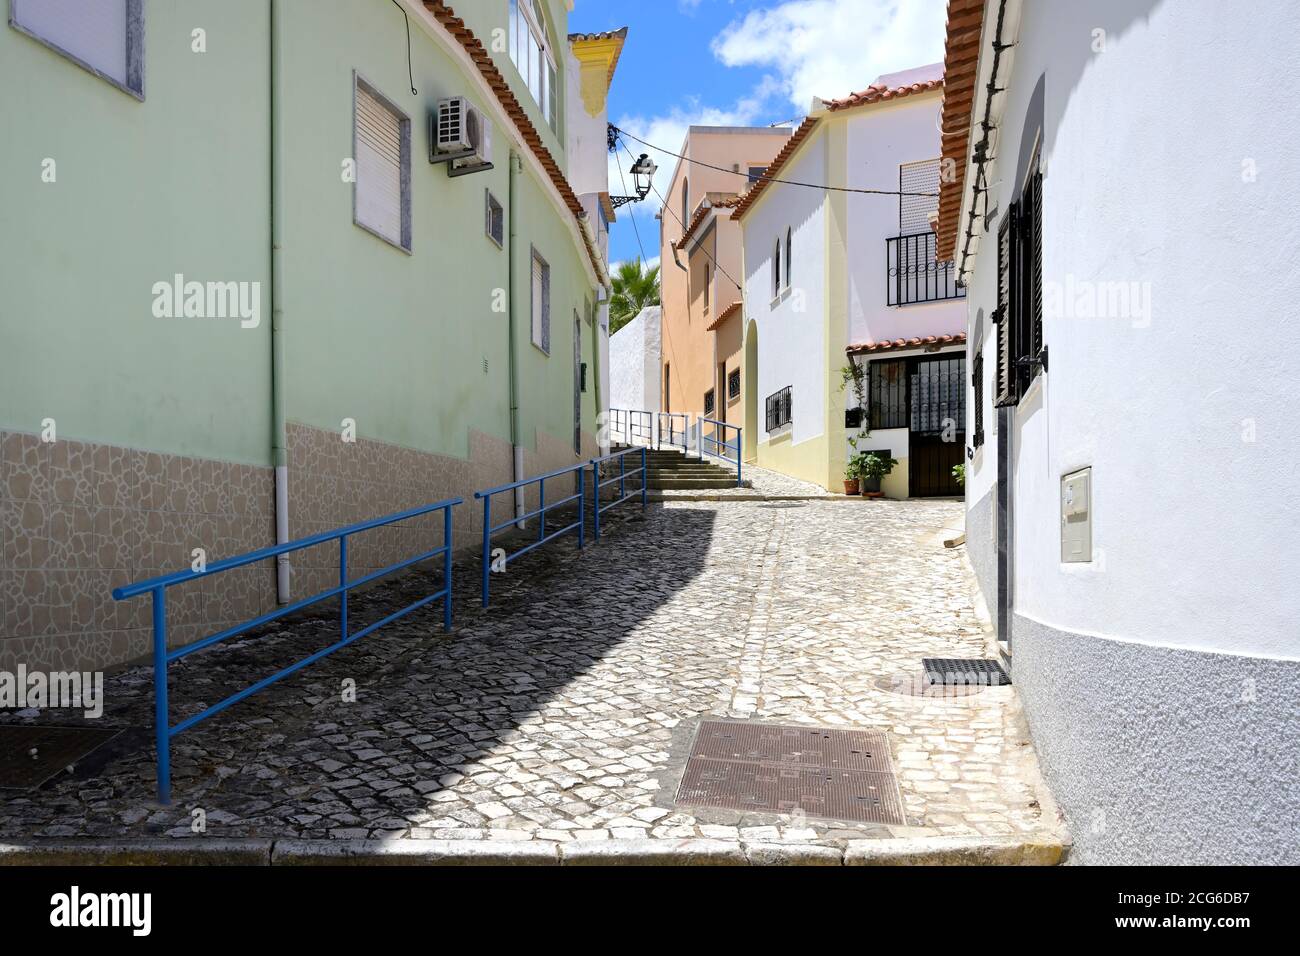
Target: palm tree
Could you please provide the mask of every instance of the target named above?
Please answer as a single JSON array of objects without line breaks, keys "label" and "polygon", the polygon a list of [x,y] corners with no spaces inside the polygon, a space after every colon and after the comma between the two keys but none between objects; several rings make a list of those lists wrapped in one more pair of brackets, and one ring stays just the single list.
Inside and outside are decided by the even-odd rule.
[{"label": "palm tree", "polygon": [[640,258],[632,261],[623,262],[612,277],[613,292],[610,301],[610,334],[612,335],[638,315],[643,308],[660,304],[659,265],[646,271]]}]

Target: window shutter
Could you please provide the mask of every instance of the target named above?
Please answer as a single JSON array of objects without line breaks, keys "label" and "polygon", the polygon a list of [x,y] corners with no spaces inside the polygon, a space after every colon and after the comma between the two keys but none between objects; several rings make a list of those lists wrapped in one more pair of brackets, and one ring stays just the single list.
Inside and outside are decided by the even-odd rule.
[{"label": "window shutter", "polygon": [[531,316],[531,337],[534,344],[542,348],[543,338],[543,313],[545,296],[543,278],[543,263],[535,254],[532,259],[531,294],[530,304]]},{"label": "window shutter", "polygon": [[356,217],[358,221],[396,244],[402,245],[402,135],[400,119],[364,87],[358,86],[356,90]]},{"label": "window shutter", "polygon": [[994,405],[999,407],[1016,404],[1014,329],[1013,298],[1015,283],[1013,264],[1013,227],[1018,217],[1018,206],[1014,202],[999,228],[998,237],[998,267],[997,308],[995,314],[997,330],[997,363],[994,394]]},{"label": "window shutter", "polygon": [[984,443],[983,422],[983,355],[981,350],[974,357],[972,363],[972,383],[974,404],[973,409],[973,447],[979,448]]},{"label": "window shutter", "polygon": [[1043,328],[1042,232],[1042,172],[1035,171],[1030,181],[1030,194],[1029,201],[1032,219],[1032,231],[1029,236],[1031,293],[1029,302],[1031,335],[1029,354],[1031,358],[1038,359],[1044,347]]},{"label": "window shutter", "polygon": [[121,84],[129,87],[128,64],[128,19],[127,0],[99,0],[91,4],[80,0],[19,0],[11,6],[11,16],[15,24]]},{"label": "window shutter", "polygon": [[541,327],[541,347],[544,352],[550,354],[551,310],[549,279],[549,267],[543,262],[541,268],[542,272]]},{"label": "window shutter", "polygon": [[548,99],[547,106],[547,119],[553,131],[558,132],[558,106],[557,73],[555,64],[547,60],[548,75],[547,82]]}]

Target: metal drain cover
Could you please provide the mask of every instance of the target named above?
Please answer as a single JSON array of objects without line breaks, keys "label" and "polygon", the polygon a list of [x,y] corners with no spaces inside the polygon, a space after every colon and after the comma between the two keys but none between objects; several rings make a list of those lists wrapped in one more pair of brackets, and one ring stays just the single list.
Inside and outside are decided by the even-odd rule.
[{"label": "metal drain cover", "polygon": [[992,659],[960,659],[922,658],[924,680],[932,685],[957,686],[963,685],[992,686],[1008,685],[1012,682],[998,662]]},{"label": "metal drain cover", "polygon": [[887,737],[883,732],[778,725],[732,721],[705,721],[699,726],[677,794],[677,804],[747,812],[790,813],[800,811],[810,816],[849,821],[898,825],[905,823],[897,780],[891,770]]},{"label": "metal drain cover", "polygon": [[0,789],[29,789],[38,787],[53,776],[79,761],[117,735],[121,731],[115,728],[69,727],[34,725],[0,725]]}]

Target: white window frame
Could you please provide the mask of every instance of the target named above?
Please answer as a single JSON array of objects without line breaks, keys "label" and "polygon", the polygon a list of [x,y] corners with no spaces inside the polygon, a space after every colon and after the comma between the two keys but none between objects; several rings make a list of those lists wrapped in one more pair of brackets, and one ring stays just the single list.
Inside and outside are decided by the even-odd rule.
[{"label": "white window frame", "polygon": [[509,55],[530,94],[551,129],[558,134],[559,87],[560,75],[555,57],[549,41],[544,12],[538,6],[543,0],[510,0],[508,15]]},{"label": "white window frame", "polygon": [[[535,247],[531,247],[529,284],[530,296],[530,337],[533,345],[546,355],[550,357],[550,265]],[[533,273],[536,263],[542,266],[542,287],[541,302],[537,303],[533,280]]]},{"label": "white window frame", "polygon": [[126,40],[125,77],[121,80],[91,65],[50,38],[42,35],[23,21],[22,11],[24,7],[39,4],[42,0],[10,0],[8,22],[11,28],[39,43],[116,88],[140,101],[145,100],[144,75],[144,23],[143,0],[125,0]]},{"label": "white window frame", "polygon": [[352,156],[355,165],[358,153],[358,91],[363,90],[397,118],[400,132],[400,184],[399,188],[400,214],[400,236],[396,238],[387,235],[376,227],[363,221],[358,215],[358,191],[360,184],[359,170],[354,167],[353,188],[353,221],[355,225],[379,239],[410,255],[412,250],[411,149],[411,123],[408,115],[361,74],[353,70],[353,131]]}]

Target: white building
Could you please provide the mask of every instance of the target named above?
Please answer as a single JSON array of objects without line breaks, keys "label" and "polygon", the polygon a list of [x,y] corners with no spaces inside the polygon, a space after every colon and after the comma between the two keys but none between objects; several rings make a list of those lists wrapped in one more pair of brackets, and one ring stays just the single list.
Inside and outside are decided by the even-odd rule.
[{"label": "white building", "polygon": [[613,409],[657,412],[660,408],[661,319],[662,311],[661,306],[648,306],[609,338],[610,405]]},{"label": "white building", "polygon": [[1300,238],[1295,215],[1300,156],[1294,64],[1300,60],[1300,8],[1285,0],[1262,0],[1246,9],[1209,0],[1114,0],[1085,4],[1029,4],[1014,0],[952,0],[949,6],[944,148],[956,175],[943,185],[938,229],[940,254],[954,257],[966,282],[974,388],[968,400],[967,549],[1021,699],[1045,775],[1066,816],[1079,861],[1106,863],[1300,863],[1300,556],[1300,501],[1294,389],[1300,346],[1283,328],[1294,306]]},{"label": "white building", "polygon": [[[965,308],[950,263],[936,263],[931,222],[938,203],[942,66],[937,64],[881,77],[864,91],[839,100],[818,100],[767,173],[732,213],[744,226],[746,452],[758,464],[840,491],[853,437],[859,451],[876,451],[899,462],[881,486],[889,497],[961,494],[951,469],[962,461]],[[832,191],[772,181],[831,183],[880,193]]]},{"label": "white building", "polygon": [[[569,162],[568,177],[587,214],[588,220],[596,226],[596,240],[600,256],[608,269],[608,244],[609,224],[616,218],[609,194],[607,157],[608,94],[628,30],[624,27],[616,31],[591,34],[572,34],[568,35],[569,53],[566,63],[567,102],[571,105],[566,116],[566,139]],[[607,421],[610,405],[610,372],[608,297],[594,305],[595,342],[598,369],[586,371],[583,380],[585,387],[597,389],[596,404],[600,422]],[[602,446],[607,446],[601,429]]]}]

